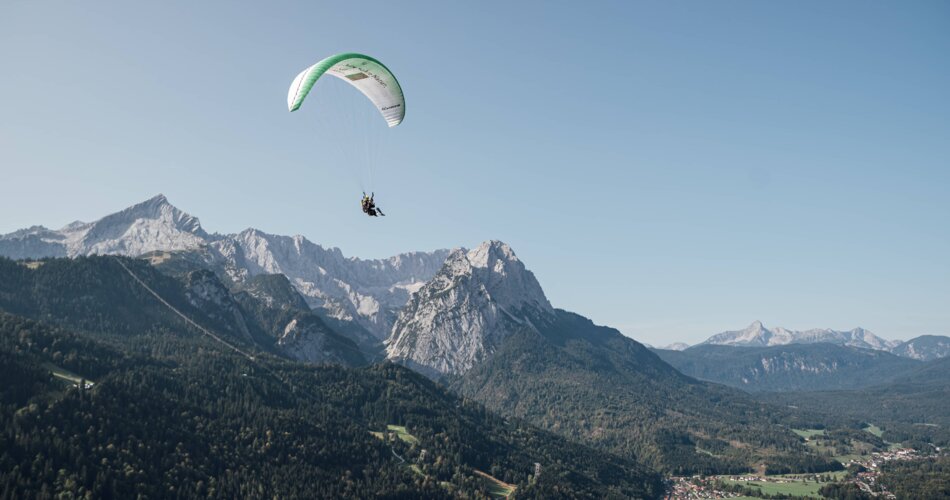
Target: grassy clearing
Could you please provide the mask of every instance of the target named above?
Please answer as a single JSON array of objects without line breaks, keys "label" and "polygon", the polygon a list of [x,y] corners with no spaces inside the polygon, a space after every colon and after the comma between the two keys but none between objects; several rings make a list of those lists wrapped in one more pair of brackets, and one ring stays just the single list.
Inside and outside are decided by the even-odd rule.
[{"label": "grassy clearing", "polygon": [[847,464],[852,460],[859,460],[863,459],[867,457],[866,455],[852,454],[848,454],[844,455],[836,455],[831,458],[843,464]]},{"label": "grassy clearing", "polygon": [[499,480],[488,474],[479,470],[474,470],[474,472],[484,480],[491,495],[496,497],[507,498],[515,491],[517,487]]},{"label": "grassy clearing", "polygon": [[[873,424],[870,424],[862,430],[870,433],[879,438],[882,438],[883,434],[883,430]],[[884,442],[887,444],[887,449],[892,451],[903,447],[901,443],[893,443],[885,440]]]},{"label": "grassy clearing", "polygon": [[819,483],[812,481],[803,482],[799,481],[792,481],[783,483],[764,481],[736,481],[727,479],[726,482],[732,484],[738,484],[746,487],[758,489],[761,493],[770,495],[779,494],[801,497],[820,497],[818,492],[825,483]]},{"label": "grassy clearing", "polygon": [[151,265],[156,266],[154,265],[159,265],[169,260],[173,255],[169,252],[161,252],[159,253],[155,253],[151,254],[147,257]]},{"label": "grassy clearing", "polygon": [[[503,498],[507,498],[515,491],[517,487],[499,480],[488,474],[478,470],[474,470],[475,474],[483,480],[486,488],[493,497]],[[405,426],[391,425],[387,425],[387,431],[368,431],[375,437],[382,440],[386,440],[389,433],[395,433],[398,438],[404,442],[413,445],[419,443],[419,439],[415,436],[408,432]],[[425,478],[427,476],[418,465],[414,464],[406,464],[414,473]],[[440,482],[440,485],[450,491],[454,491],[454,487],[451,483],[445,482]]]},{"label": "grassy clearing", "polygon": [[420,442],[417,438],[408,432],[405,426],[389,425],[386,428],[390,431],[396,432],[398,438],[403,441],[410,444],[416,444]]},{"label": "grassy clearing", "polygon": [[826,432],[822,429],[792,429],[796,434],[806,439],[806,440],[811,438],[814,436],[823,436]]},{"label": "grassy clearing", "polygon": [[50,363],[43,363],[43,367],[50,370],[53,376],[60,379],[68,382],[74,385],[79,386],[84,379],[86,383],[86,388],[91,388],[94,382],[81,376]]},{"label": "grassy clearing", "polygon": [[883,432],[880,428],[873,424],[871,424],[866,427],[863,430],[870,433],[879,438],[881,438],[883,434]]},{"label": "grassy clearing", "polygon": [[34,270],[38,269],[40,267],[44,264],[45,264],[45,261],[30,261],[26,262],[20,262],[20,264],[29,269]]},{"label": "grassy clearing", "polygon": [[806,444],[817,453],[824,455],[831,455],[831,458],[843,464],[847,464],[851,460],[859,460],[868,456],[861,447],[852,445],[850,448],[851,453],[849,453],[838,455],[834,455],[836,448],[832,446],[825,446],[820,444],[814,440],[811,440]]},{"label": "grassy clearing", "polygon": [[[815,476],[815,473],[809,473],[805,474],[795,474],[773,475],[766,476],[775,479],[784,479],[801,481],[803,478],[809,481],[811,477]],[[840,471],[817,473],[818,475],[831,477],[835,480],[839,480],[847,475],[847,471],[845,470]]]}]

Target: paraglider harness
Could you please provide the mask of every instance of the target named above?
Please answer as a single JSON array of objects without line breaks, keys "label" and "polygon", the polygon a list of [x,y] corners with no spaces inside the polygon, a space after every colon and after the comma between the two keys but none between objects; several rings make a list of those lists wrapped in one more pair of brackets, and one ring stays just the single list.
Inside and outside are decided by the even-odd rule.
[{"label": "paraglider harness", "polygon": [[380,216],[386,216],[379,208],[375,206],[374,197],[374,193],[371,193],[371,196],[366,196],[365,192],[363,192],[363,197],[361,201],[362,211],[368,215],[373,217]]}]

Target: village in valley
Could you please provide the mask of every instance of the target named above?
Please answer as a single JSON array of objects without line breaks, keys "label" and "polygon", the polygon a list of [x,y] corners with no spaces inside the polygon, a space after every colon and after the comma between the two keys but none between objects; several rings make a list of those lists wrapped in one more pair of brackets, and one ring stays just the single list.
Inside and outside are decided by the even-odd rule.
[{"label": "village in valley", "polygon": [[671,484],[667,500],[734,498],[741,499],[783,497],[824,498],[819,491],[825,486],[831,484],[854,484],[863,492],[872,497],[884,499],[897,499],[895,495],[887,490],[881,479],[883,469],[887,463],[895,461],[930,460],[936,459],[940,454],[940,448],[936,448],[930,453],[922,453],[911,448],[901,448],[879,452],[875,452],[865,457],[853,458],[843,463],[847,470],[825,473],[782,475],[728,475],[706,476],[699,475],[670,478]]}]

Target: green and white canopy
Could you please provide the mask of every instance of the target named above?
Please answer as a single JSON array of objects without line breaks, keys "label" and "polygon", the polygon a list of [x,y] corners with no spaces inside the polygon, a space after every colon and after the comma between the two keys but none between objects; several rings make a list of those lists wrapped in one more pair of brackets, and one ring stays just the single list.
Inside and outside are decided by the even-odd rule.
[{"label": "green and white canopy", "polygon": [[400,124],[405,117],[405,99],[401,88],[396,78],[386,66],[374,58],[356,53],[342,53],[323,59],[298,74],[290,87],[288,95],[288,106],[291,113],[299,108],[319,78],[325,74],[329,74],[347,82],[369,98],[391,128]]}]

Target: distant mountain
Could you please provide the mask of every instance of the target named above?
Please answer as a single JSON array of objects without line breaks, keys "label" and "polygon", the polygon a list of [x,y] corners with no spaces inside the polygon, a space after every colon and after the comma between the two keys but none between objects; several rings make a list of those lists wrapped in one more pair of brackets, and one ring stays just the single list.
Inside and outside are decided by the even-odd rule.
[{"label": "distant mountain", "polygon": [[[848,331],[838,331],[830,329],[816,329],[801,331],[790,330],[779,327],[768,329],[759,321],[755,321],[748,327],[742,330],[724,332],[715,335],[698,345],[713,345],[759,347],[798,344],[827,343],[835,345],[886,351],[902,357],[926,361],[950,355],[950,337],[942,336],[925,335],[905,342],[885,340],[862,328],[858,328]],[[681,350],[668,347],[667,350]]]},{"label": "distant mountain", "polygon": [[277,236],[251,228],[234,235],[208,234],[196,218],[171,205],[162,194],[144,202],[90,223],[76,222],[56,231],[37,226],[0,236],[0,255],[16,259],[55,257],[72,257],[101,254],[140,256],[152,253],[187,252],[195,254],[203,267],[210,268],[239,285],[260,274],[284,274],[310,305],[326,319],[341,323],[356,336],[368,333],[379,342],[387,337],[399,311],[407,302],[411,293],[419,289],[439,270],[448,254],[447,250],[401,254],[387,259],[367,260],[346,257],[336,248],[327,249],[300,236]]},{"label": "distant mountain", "polygon": [[533,274],[527,270],[508,245],[497,241],[489,241],[470,251],[459,249],[452,252],[439,272],[414,295],[397,320],[387,343],[387,355],[389,359],[403,362],[423,372],[441,374],[462,374],[488,356],[512,333],[553,319],[554,311]]},{"label": "distant mountain", "polygon": [[795,331],[779,327],[772,329],[768,329],[759,321],[755,321],[748,327],[742,330],[719,333],[706,340],[702,344],[742,346],[766,346],[815,343],[825,343],[870,349],[887,350],[897,343],[885,340],[862,328],[858,328],[848,331],[838,331],[830,329],[815,329],[803,331]]},{"label": "distant mountain", "polygon": [[76,256],[98,254],[138,255],[157,250],[171,251],[197,249],[207,242],[209,235],[205,233],[197,219],[171,206],[162,194],[91,223],[74,222],[57,231],[38,226],[0,236],[0,255],[16,259],[29,258]]},{"label": "distant mountain", "polygon": [[660,349],[676,351],[682,351],[689,348],[691,345],[684,343],[680,342],[676,342],[660,348]]},{"label": "distant mountain", "polygon": [[783,391],[848,389],[866,387],[885,382],[916,368],[921,363],[882,351],[820,343],[810,344],[792,344],[767,347],[743,347],[703,344],[682,351],[654,350],[661,358],[685,374],[704,380],[720,383],[749,391]]},{"label": "distant mountain", "polygon": [[950,337],[945,336],[927,335],[923,335],[899,344],[890,351],[895,354],[903,357],[925,361],[929,361],[950,356]]}]

